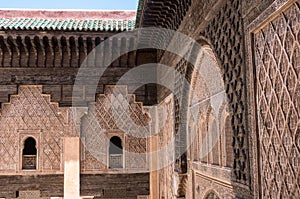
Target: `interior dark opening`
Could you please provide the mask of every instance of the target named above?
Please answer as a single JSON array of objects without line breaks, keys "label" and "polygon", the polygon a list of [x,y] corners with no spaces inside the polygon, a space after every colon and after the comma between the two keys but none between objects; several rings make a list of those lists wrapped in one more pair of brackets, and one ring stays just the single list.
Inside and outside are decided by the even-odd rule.
[{"label": "interior dark opening", "polygon": [[112,154],[121,154],[123,153],[122,146],[122,142],[120,138],[116,136],[115,136],[111,138],[110,141],[109,153]]}]

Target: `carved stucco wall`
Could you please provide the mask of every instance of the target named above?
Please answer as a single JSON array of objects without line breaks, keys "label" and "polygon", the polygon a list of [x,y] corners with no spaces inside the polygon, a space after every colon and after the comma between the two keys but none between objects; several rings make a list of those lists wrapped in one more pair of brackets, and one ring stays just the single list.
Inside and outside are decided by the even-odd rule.
[{"label": "carved stucco wall", "polygon": [[[244,35],[242,10],[242,1],[236,0],[230,0],[226,1],[192,1],[190,8],[177,30],[188,35],[202,43],[208,43],[216,57],[221,69],[221,78],[224,82],[226,95],[229,107],[228,111],[230,115],[230,122],[232,133],[234,159],[232,168],[233,172],[232,180],[235,184],[237,195],[240,197],[251,197],[251,173],[250,162],[252,157],[249,151],[247,111],[247,95],[245,87],[246,83],[244,49]],[[174,67],[190,81],[193,68],[183,60],[174,59],[166,52],[160,62]],[[177,103],[175,100],[175,131],[179,125],[185,118],[179,112],[179,106],[185,106],[180,100],[180,96],[186,97],[187,94],[182,87],[179,79],[175,94],[179,99]],[[179,139],[177,148],[185,148],[179,145],[185,142],[185,134],[183,133]]]},{"label": "carved stucco wall", "polygon": [[187,193],[188,198],[192,198],[192,194],[197,198],[203,198],[205,194],[208,190],[213,190],[221,193],[222,197],[219,198],[231,198],[234,196],[233,189],[231,182],[232,178],[231,167],[227,167],[226,163],[227,159],[230,154],[225,153],[226,149],[231,148],[231,142],[226,142],[225,122],[227,114],[225,110],[222,110],[220,115],[223,115],[218,119],[219,126],[212,131],[213,121],[216,121],[211,113],[211,109],[206,109],[207,112],[204,112],[205,108],[206,107],[202,107],[199,114],[198,119],[199,128],[195,128],[195,137],[193,138],[195,143],[192,146],[190,152],[190,157],[194,157],[193,159],[189,160],[190,164],[189,177],[189,185]]},{"label": "carved stucco wall", "polygon": [[[198,1],[194,1],[179,30],[194,37],[201,29],[201,39],[208,41],[221,64],[224,82],[226,86],[226,91],[229,104],[230,119],[228,119],[233,133],[233,150],[234,156],[233,173],[234,195],[247,198],[258,197],[260,191],[280,184],[276,194],[288,195],[293,198],[299,189],[296,178],[299,166],[297,158],[299,151],[298,135],[299,123],[299,113],[298,97],[295,97],[299,87],[298,69],[299,19],[299,2],[291,0],[265,0],[243,1],[229,0],[216,12],[213,7],[208,17],[209,21],[207,26],[201,22],[199,27],[195,28],[198,19],[194,13],[201,9],[194,6]],[[284,74],[278,69],[271,70],[272,78],[268,71],[260,75],[271,81],[268,90],[279,89],[280,94],[272,94],[276,100],[266,102],[267,112],[274,111],[274,115],[271,119],[272,131],[278,132],[276,119],[277,109],[288,109],[282,115],[281,122],[286,131],[291,132],[286,140],[280,135],[279,144],[275,144],[279,150],[292,153],[283,162],[284,166],[269,166],[274,172],[267,172],[272,180],[265,182],[261,179],[259,159],[263,159],[268,162],[269,149],[275,145],[271,142],[262,144],[260,149],[261,140],[256,144],[257,136],[261,134],[256,128],[258,118],[255,118],[257,113],[254,107],[260,107],[256,102],[257,98],[261,99],[262,96],[255,96],[257,71],[252,76],[253,71],[252,62],[259,53],[255,52],[258,47],[251,43],[253,38],[254,42],[260,35],[264,36],[258,42],[264,50],[265,43],[272,42],[272,37],[277,36],[275,45],[264,56],[277,57],[273,67],[278,68],[286,65]],[[282,174],[277,177],[279,181],[275,183],[274,171],[278,170],[284,168]],[[265,30],[267,26],[273,28],[275,33]],[[267,152],[264,157],[259,157],[262,150]],[[246,56],[244,44],[247,37],[246,46],[248,48]],[[279,159],[280,155],[275,153],[272,158]],[[265,87],[256,87],[264,92]],[[281,15],[281,19],[276,21],[277,15]],[[267,195],[271,195],[271,191],[267,191]],[[289,126],[293,126],[293,130],[291,131]],[[291,177],[287,180],[286,174]],[[264,182],[266,186],[260,187]],[[281,28],[283,33],[278,33]],[[179,71],[187,71],[185,68]],[[266,63],[268,69],[270,64]],[[254,51],[255,55],[250,55]],[[269,135],[271,139],[273,134]],[[287,184],[282,186],[283,182]],[[276,51],[272,51],[276,47]]]},{"label": "carved stucco wall", "polygon": [[76,136],[76,126],[72,117],[71,108],[60,108],[57,103],[50,102],[50,95],[46,95],[42,94],[42,86],[20,86],[17,95],[12,95],[9,103],[3,104],[0,114],[0,144],[0,168],[1,172],[10,173],[20,172],[21,168],[21,155],[25,139],[28,137],[32,137],[36,139],[38,152],[38,172],[55,172],[53,171],[62,172],[63,170],[63,164],[62,160],[63,156],[63,137]]},{"label": "carved stucco wall", "polygon": [[[231,128],[226,128],[226,121],[229,115],[228,110],[228,104],[225,95],[225,90],[223,81],[221,77],[221,70],[213,52],[209,47],[204,45],[198,56],[192,76],[191,83],[192,87],[189,100],[188,123],[189,129],[188,134],[189,144],[188,161],[189,161],[187,198],[203,198],[209,190],[222,193],[220,198],[231,198],[234,196],[231,181],[231,173],[232,161],[227,168],[226,163],[229,156],[225,151],[232,148],[232,137]],[[228,140],[227,136],[231,137]]]},{"label": "carved stucco wall", "polygon": [[[141,170],[146,171],[148,167],[148,162],[146,154],[148,150],[148,141],[146,138],[150,133],[150,116],[140,103],[135,102],[134,95],[128,95],[127,91],[127,87],[119,87],[114,90],[113,87],[107,87],[105,95],[99,95],[95,103],[91,103],[88,112],[82,119],[82,123],[78,120],[73,119],[75,115],[71,108],[59,107],[57,103],[50,102],[50,95],[42,94],[42,86],[20,86],[17,95],[12,95],[9,103],[3,104],[0,114],[0,150],[1,154],[0,161],[0,171],[6,174],[11,173],[22,172],[21,163],[21,158],[24,141],[27,137],[34,137],[37,143],[37,153],[38,164],[36,173],[48,173],[63,172],[63,137],[77,136],[81,135],[83,144],[81,154],[82,164],[82,171],[94,170],[99,171],[106,169],[108,144],[109,139],[113,136],[120,136],[124,144],[125,166],[126,169]],[[92,152],[101,154],[93,154],[86,150],[84,144],[91,144],[100,147]],[[119,117],[119,119],[114,118],[112,114],[112,107],[116,112],[115,116]],[[93,136],[95,132],[102,139],[97,139]],[[103,164],[94,157],[100,157],[104,164]]]},{"label": "carved stucco wall", "polygon": [[159,158],[159,163],[162,168],[158,171],[159,181],[159,198],[175,198],[176,192],[175,194],[174,182],[173,184],[174,178],[174,148],[168,147],[174,140],[174,102],[173,95],[170,95],[162,102],[157,106],[157,110],[158,132],[158,151],[160,151]]},{"label": "carved stucco wall", "polygon": [[148,169],[147,153],[149,149],[149,145],[147,137],[150,135],[150,124],[151,120],[150,115],[146,109],[144,109],[141,103],[135,102],[135,96],[128,94],[126,86],[106,86],[105,93],[96,97],[96,102],[90,104],[87,114],[82,118],[81,135],[83,141],[82,150],[82,158],[81,163],[82,171],[102,171],[108,169],[108,153],[109,139],[114,136],[119,136],[122,141],[125,162],[124,163],[124,169],[140,170],[140,169],[144,171]]},{"label": "carved stucco wall", "polygon": [[216,15],[202,34],[204,37],[208,38],[211,43],[216,54],[222,65],[222,70],[225,87],[228,100],[230,115],[231,113],[231,122],[233,134],[234,151],[235,155],[233,167],[233,174],[235,181],[242,184],[249,185],[250,183],[249,155],[248,148],[248,132],[246,131],[247,125],[246,115],[247,111],[245,87],[244,66],[244,56],[243,51],[244,47],[243,42],[243,22],[241,13],[242,9],[241,1],[235,0],[227,1],[227,2]]},{"label": "carved stucco wall", "polygon": [[[261,187],[265,197],[271,197],[273,193],[277,196],[281,192],[287,196],[292,196],[298,193],[299,165],[297,158],[299,154],[299,64],[299,3],[292,3],[278,14],[277,9],[282,7],[282,1],[278,1],[279,8],[276,3],[271,9],[267,9],[263,15],[259,16],[272,2],[259,0],[251,1],[244,1],[230,0],[213,18],[206,29],[200,35],[208,39],[222,66],[223,77],[226,84],[226,91],[230,107],[230,121],[235,140],[234,148],[235,160],[233,181],[240,183],[243,188],[238,195],[248,197],[255,191],[256,195],[257,189],[252,190],[252,186]],[[14,152],[19,153],[19,140],[15,144],[12,138],[13,134],[8,134],[4,132],[15,132],[13,122],[3,124],[7,130],[2,133],[1,145],[5,146],[0,148],[6,155],[0,158],[1,162],[8,162],[10,166],[3,169],[14,171],[16,167],[16,161],[13,157]],[[256,17],[261,21],[246,31],[246,34],[254,34],[247,43],[249,48],[248,54],[254,53],[255,66],[253,72],[251,63],[248,70],[244,68],[243,23],[248,24]],[[245,73],[252,73],[256,79],[250,79],[249,84],[256,83],[257,87],[249,85],[247,94],[251,95],[256,90],[258,96],[252,96],[256,100],[249,105],[253,118],[257,113],[259,122],[259,132],[255,132],[256,118],[248,129],[247,124],[247,102],[252,100],[245,100]],[[252,149],[261,151],[257,159],[262,160],[262,170],[251,170],[253,165],[260,168],[249,146],[248,139],[248,132],[259,135],[258,147]],[[98,165],[89,153],[84,152],[83,169],[103,169],[102,165]],[[92,113],[87,120],[83,118],[83,122],[98,121],[100,116]],[[180,63],[177,69],[184,73],[188,70],[186,64]],[[117,129],[108,135],[118,134],[126,141],[121,130]],[[209,179],[200,178],[199,184],[212,183]],[[262,178],[257,181],[254,176],[262,173]],[[26,127],[25,131],[36,135],[31,131],[32,127]],[[15,119],[14,117],[4,116],[1,112],[1,118]],[[172,172],[165,179],[172,181]],[[255,136],[251,135],[251,142],[255,142]],[[250,15],[243,22],[242,16]],[[193,31],[193,35],[199,34],[197,31]],[[250,46],[252,38],[255,44]],[[275,10],[278,16],[272,15]],[[23,134],[22,128],[18,134]],[[208,167],[204,171],[213,168]],[[190,28],[185,29],[191,32]],[[103,143],[104,148],[108,147]],[[276,163],[276,159],[281,160]],[[219,192],[223,192],[222,187]],[[16,103],[12,100],[11,104]],[[259,108],[256,112],[255,107]],[[272,139],[274,142],[267,141]],[[168,172],[164,171],[166,176]]]}]

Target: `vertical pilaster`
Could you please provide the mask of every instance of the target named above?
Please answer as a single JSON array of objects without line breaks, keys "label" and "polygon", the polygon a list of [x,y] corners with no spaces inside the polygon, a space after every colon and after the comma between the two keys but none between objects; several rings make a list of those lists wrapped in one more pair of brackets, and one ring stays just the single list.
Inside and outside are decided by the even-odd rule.
[{"label": "vertical pilaster", "polygon": [[78,137],[71,137],[69,138],[64,138],[64,199],[76,199],[80,198],[80,138]]},{"label": "vertical pilaster", "polygon": [[159,198],[159,175],[158,170],[159,166],[158,161],[158,152],[157,154],[158,148],[158,136],[152,136],[150,139],[150,154],[153,154],[151,155],[150,164],[150,199],[155,199]]}]

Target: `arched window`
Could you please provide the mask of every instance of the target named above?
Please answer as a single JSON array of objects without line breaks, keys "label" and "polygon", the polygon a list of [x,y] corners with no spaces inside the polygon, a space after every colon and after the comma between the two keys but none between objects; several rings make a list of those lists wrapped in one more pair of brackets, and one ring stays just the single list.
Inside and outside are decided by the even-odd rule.
[{"label": "arched window", "polygon": [[110,139],[109,148],[109,167],[112,168],[123,168],[123,152],[122,141],[119,137],[115,136]]},{"label": "arched window", "polygon": [[200,131],[201,137],[201,162],[204,163],[208,163],[208,155],[209,151],[208,146],[208,135],[206,126],[205,122],[202,122],[201,125],[201,133]]},{"label": "arched window", "polygon": [[199,141],[200,143],[199,133],[196,131],[199,129],[195,129],[196,133],[197,134],[193,136],[195,136],[194,138],[195,140],[193,142],[193,160],[195,161],[199,161]]},{"label": "arched window", "polygon": [[24,145],[24,147],[22,153],[22,169],[33,170],[37,169],[36,168],[37,155],[36,142],[34,138],[30,137],[29,137],[25,140]]},{"label": "arched window", "polygon": [[232,131],[231,127],[230,118],[229,116],[226,117],[225,126],[225,142],[226,146],[225,144],[226,152],[226,166],[228,167],[232,167],[233,161],[233,153],[232,140],[233,134],[232,136]]},{"label": "arched window", "polygon": [[216,121],[214,120],[212,124],[212,128],[211,135],[210,135],[212,140],[211,141],[212,147],[211,145],[212,155],[212,164],[217,165],[219,165],[219,157],[220,159],[219,150],[219,146],[220,142],[218,130]]},{"label": "arched window", "polygon": [[193,161],[198,161],[199,159],[199,147],[198,147],[200,139],[199,141],[199,135],[198,130],[199,132],[198,126],[195,124],[193,124],[191,128],[190,133],[191,141],[190,139],[191,145],[191,156]]}]

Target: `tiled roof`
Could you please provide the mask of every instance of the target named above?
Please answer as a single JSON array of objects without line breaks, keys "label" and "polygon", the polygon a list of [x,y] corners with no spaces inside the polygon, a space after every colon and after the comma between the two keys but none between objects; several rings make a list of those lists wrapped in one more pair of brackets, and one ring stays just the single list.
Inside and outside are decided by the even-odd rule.
[{"label": "tiled roof", "polygon": [[113,20],[81,19],[50,19],[28,18],[0,18],[0,30],[58,30],[81,31],[119,31],[130,30],[134,29],[135,25],[135,20]]},{"label": "tiled roof", "polygon": [[0,30],[52,30],[95,31],[118,31],[131,30],[135,27],[135,23],[136,11],[115,11],[81,10],[16,10],[12,10],[0,9]]}]

